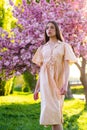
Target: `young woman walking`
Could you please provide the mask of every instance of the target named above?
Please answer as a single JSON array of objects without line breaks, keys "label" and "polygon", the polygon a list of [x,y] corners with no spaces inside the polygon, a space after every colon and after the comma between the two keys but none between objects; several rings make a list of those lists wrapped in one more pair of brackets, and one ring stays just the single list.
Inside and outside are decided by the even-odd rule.
[{"label": "young woman walking", "polygon": [[46,26],[45,33],[45,44],[40,46],[33,57],[32,61],[39,66],[40,66],[40,69],[39,78],[36,85],[34,93],[34,99],[37,100],[38,98],[38,93],[40,89],[41,97],[41,109],[40,120],[40,124],[46,126],[50,125],[52,126],[52,130],[63,130],[63,124],[62,126],[63,120],[63,116],[62,111],[64,99],[64,95],[66,94],[67,90],[68,81],[69,73],[69,63],[74,62],[78,61],[77,60],[74,54],[72,49],[69,44],[65,43],[62,39],[59,29],[56,22],[52,21],[49,21]]}]

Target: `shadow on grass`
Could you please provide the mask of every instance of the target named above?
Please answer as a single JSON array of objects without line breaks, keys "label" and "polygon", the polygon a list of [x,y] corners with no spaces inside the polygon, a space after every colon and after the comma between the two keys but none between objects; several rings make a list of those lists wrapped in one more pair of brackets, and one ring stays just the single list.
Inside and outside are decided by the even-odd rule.
[{"label": "shadow on grass", "polygon": [[12,94],[19,95],[28,95],[33,93],[31,92],[23,92],[19,91],[21,92],[17,91],[13,91],[15,92]]},{"label": "shadow on grass", "polygon": [[84,107],[84,111],[87,112],[87,103]]}]

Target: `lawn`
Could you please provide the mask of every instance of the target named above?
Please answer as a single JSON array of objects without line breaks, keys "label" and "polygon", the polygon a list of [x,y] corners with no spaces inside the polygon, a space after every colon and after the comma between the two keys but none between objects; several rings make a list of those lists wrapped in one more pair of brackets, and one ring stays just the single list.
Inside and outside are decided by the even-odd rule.
[{"label": "lawn", "polygon": [[71,86],[71,90],[73,94],[78,94],[83,95],[84,91],[84,87],[81,85],[79,86]]},{"label": "lawn", "polygon": [[[0,99],[0,130],[51,130],[51,128],[50,126],[46,128],[42,126],[39,125],[39,121],[40,107],[40,100],[36,101],[33,100],[33,95],[28,93],[18,92],[17,94],[17,92],[13,94],[8,96],[1,96]],[[66,99],[64,103],[64,107],[63,111],[64,115],[64,130],[87,130],[87,110],[84,104],[84,102],[83,100],[75,99]]]}]

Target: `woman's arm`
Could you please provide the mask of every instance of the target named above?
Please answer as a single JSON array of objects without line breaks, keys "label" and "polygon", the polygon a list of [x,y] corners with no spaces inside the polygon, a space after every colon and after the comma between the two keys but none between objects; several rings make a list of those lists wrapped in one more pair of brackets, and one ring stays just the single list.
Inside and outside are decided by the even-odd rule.
[{"label": "woman's arm", "polygon": [[60,91],[62,95],[65,95],[67,92],[68,85],[69,73],[69,64],[68,60],[65,60],[64,63],[64,76],[65,80],[64,78],[65,81],[63,86]]},{"label": "woman's arm", "polygon": [[40,79],[39,77],[36,84],[35,91],[33,92],[39,92],[40,88]]},{"label": "woman's arm", "polygon": [[40,88],[40,78],[38,78],[35,89],[34,94],[34,100],[37,100],[39,98],[38,95]]}]

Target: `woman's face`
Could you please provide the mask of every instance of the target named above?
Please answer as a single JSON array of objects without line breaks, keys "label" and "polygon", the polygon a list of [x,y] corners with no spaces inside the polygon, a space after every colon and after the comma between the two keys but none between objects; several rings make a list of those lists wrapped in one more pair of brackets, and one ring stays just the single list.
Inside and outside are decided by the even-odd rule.
[{"label": "woman's face", "polygon": [[48,37],[55,37],[56,35],[56,29],[54,24],[52,23],[48,23],[46,27],[46,33]]}]

